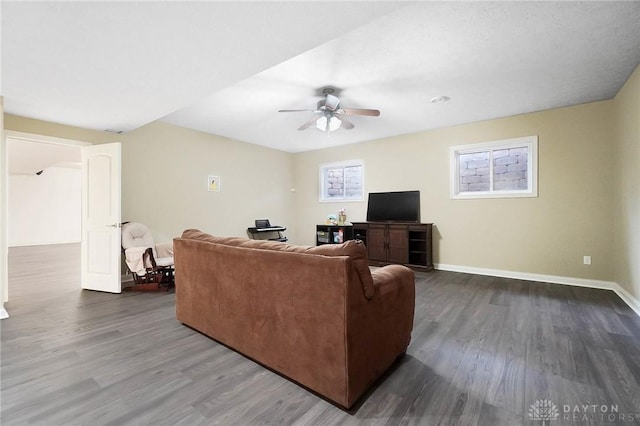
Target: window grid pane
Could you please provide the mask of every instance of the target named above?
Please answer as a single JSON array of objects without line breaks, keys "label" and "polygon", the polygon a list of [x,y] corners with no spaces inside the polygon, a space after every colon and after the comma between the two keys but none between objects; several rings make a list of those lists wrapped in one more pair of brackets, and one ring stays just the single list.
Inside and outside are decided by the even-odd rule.
[{"label": "window grid pane", "polygon": [[459,155],[459,192],[468,192],[489,191],[491,183],[490,180],[490,151],[478,152]]},{"label": "window grid pane", "polygon": [[327,169],[326,175],[327,191],[327,198],[344,198],[344,168],[340,167],[341,168],[331,168]]},{"label": "window grid pane", "polygon": [[353,166],[345,167],[344,172],[344,194],[345,198],[360,198],[362,193],[362,167],[358,165],[359,166]]},{"label": "window grid pane", "polygon": [[528,147],[514,147],[516,148],[502,149],[493,151],[493,191],[501,191],[524,190],[529,189],[528,182]]}]

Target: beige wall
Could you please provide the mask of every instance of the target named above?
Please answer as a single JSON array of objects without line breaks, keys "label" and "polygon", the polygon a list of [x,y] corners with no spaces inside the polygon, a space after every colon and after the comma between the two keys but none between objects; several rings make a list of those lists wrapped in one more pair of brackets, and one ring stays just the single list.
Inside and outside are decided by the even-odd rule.
[{"label": "beige wall", "polygon": [[[294,163],[294,179],[296,186],[297,229],[307,233],[299,238],[304,243],[313,243],[315,224],[324,222],[326,215],[345,206],[350,221],[365,220],[367,203],[319,203],[318,198],[318,165],[324,162],[358,159],[365,160],[365,192],[417,189],[421,191],[421,214],[423,222],[433,222],[436,228],[434,244],[435,263],[600,280],[612,280],[613,183],[612,160],[612,104],[606,101],[447,128],[329,149],[297,154]],[[530,135],[539,135],[539,198],[473,200],[450,200],[449,195],[449,146],[505,139]],[[592,255],[592,266],[583,265],[583,255]]]},{"label": "beige wall", "polygon": [[[233,236],[246,236],[246,228],[253,225],[255,218],[269,218],[275,224],[290,226],[293,215],[290,208],[291,202],[292,156],[288,153],[157,122],[143,127],[126,135],[123,139],[123,220],[142,220],[152,228],[162,230],[168,236],[180,235],[185,228],[195,227],[218,235]],[[221,180],[221,192],[208,192],[207,175],[219,176]]]},{"label": "beige wall", "polygon": [[640,300],[640,67],[638,67],[614,99],[616,137],[615,178],[615,208],[614,277],[615,281],[637,299]]},{"label": "beige wall", "polygon": [[[289,225],[293,216],[291,209],[291,154],[236,141],[159,122],[152,123],[129,133],[120,135],[83,129],[19,117],[6,114],[5,119],[6,128],[10,130],[84,141],[93,143],[122,142],[122,219],[126,221],[141,221],[153,229],[157,238],[166,240],[179,235],[186,228],[193,227],[221,235],[245,236],[247,227],[252,226],[255,218],[270,218],[273,223]],[[206,184],[208,175],[221,176],[221,192],[208,192]]]}]

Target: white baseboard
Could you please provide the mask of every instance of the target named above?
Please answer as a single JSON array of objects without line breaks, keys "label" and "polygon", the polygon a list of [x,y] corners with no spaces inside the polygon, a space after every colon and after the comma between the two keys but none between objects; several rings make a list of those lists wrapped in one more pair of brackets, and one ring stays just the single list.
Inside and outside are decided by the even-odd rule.
[{"label": "white baseboard", "polygon": [[444,264],[434,264],[435,269],[447,271],[466,273],[516,279],[530,281],[594,288],[612,290],[640,317],[640,300],[634,297],[624,289],[616,282],[550,275],[501,270],[464,266]]},{"label": "white baseboard", "polygon": [[620,297],[640,316],[640,300],[634,297],[623,288],[617,283],[611,283],[614,285],[612,289]]}]

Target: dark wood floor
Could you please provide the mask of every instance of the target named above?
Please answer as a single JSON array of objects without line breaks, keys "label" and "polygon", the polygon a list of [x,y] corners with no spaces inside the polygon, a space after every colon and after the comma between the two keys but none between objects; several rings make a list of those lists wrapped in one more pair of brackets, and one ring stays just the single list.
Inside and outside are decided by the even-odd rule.
[{"label": "dark wood floor", "polygon": [[127,293],[116,295],[80,290],[77,245],[10,249],[10,301],[6,306],[11,318],[1,321],[1,424],[6,425],[87,425],[312,424],[543,425],[543,421],[530,418],[532,404],[546,399],[556,406],[559,416],[545,425],[640,424],[640,319],[611,291],[530,282],[439,271],[417,274],[416,317],[411,345],[406,356],[353,413],[347,413],[272,372],[175,321],[173,294]]}]

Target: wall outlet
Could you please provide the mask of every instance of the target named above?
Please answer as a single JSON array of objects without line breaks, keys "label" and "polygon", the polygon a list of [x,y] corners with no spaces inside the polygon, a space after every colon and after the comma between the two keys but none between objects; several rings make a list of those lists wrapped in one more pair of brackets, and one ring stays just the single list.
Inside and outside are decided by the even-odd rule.
[{"label": "wall outlet", "polygon": [[584,265],[591,265],[591,256],[583,256],[583,261]]}]

